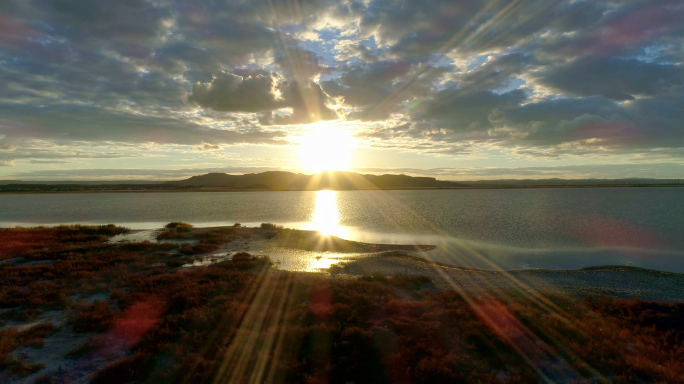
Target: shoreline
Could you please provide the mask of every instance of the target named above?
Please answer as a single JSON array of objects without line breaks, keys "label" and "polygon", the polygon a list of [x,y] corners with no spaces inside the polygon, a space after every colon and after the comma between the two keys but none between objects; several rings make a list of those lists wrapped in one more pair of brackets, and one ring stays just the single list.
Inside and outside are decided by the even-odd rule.
[{"label": "shoreline", "polygon": [[[184,240],[170,240],[172,242],[196,242],[197,238],[192,237],[193,233],[200,234],[217,230],[237,230],[244,235],[249,234],[245,241],[247,245],[268,238],[272,243],[264,247],[258,248],[257,252],[267,252],[276,248],[282,248],[314,253],[355,254],[354,260],[358,259],[358,255],[365,255],[365,258],[404,258],[411,261],[441,268],[465,272],[488,273],[524,273],[528,272],[549,273],[598,272],[648,272],[684,277],[684,273],[674,272],[628,265],[610,264],[581,267],[576,269],[560,268],[533,268],[491,269],[467,267],[432,260],[416,253],[433,251],[439,247],[433,244],[406,244],[374,243],[343,239],[334,235],[323,235],[320,231],[279,227],[271,228],[252,227],[240,225],[236,226],[224,225],[220,226],[194,227],[187,233],[190,237]],[[169,240],[159,240],[153,237],[168,229],[162,227],[145,229],[129,229],[127,233],[116,236],[109,241],[120,242],[136,242],[147,241],[162,243]],[[49,229],[64,226],[99,226],[103,224],[67,223],[69,224],[53,224],[0,227],[0,231],[19,228],[24,229]],[[288,235],[274,239],[267,234],[274,232],[280,232]],[[220,249],[200,257],[216,257],[216,253],[224,252],[228,249]],[[147,232],[147,237],[135,236]],[[114,239],[121,235],[122,239]],[[319,239],[326,239],[323,243]]]},{"label": "shoreline", "polygon": [[[203,261],[200,265],[209,265],[229,259],[234,253],[245,252],[261,256],[269,256],[274,263],[273,272],[281,271],[291,273],[317,274],[332,279],[355,279],[378,275],[389,276],[400,275],[429,278],[438,290],[462,289],[475,296],[522,289],[531,292],[551,292],[577,298],[597,295],[628,299],[637,298],[648,300],[669,300],[684,301],[684,274],[630,266],[614,265],[591,266],[578,269],[524,269],[502,270],[479,269],[432,261],[425,252],[437,248],[433,245],[417,244],[378,244],[357,242],[324,235],[314,231],[279,228],[238,227],[239,232],[250,236],[237,248],[221,250],[200,257]],[[282,249],[289,249],[295,257],[307,259],[314,265],[323,264],[328,266],[317,268],[285,268],[291,263],[276,260],[283,256]],[[233,227],[194,227],[193,232],[201,233]],[[312,240],[325,239],[316,247],[312,247]]]},{"label": "shoreline", "polygon": [[[289,229],[265,224],[260,227],[226,226],[200,227],[181,232],[174,229],[161,228],[153,230],[128,230],[107,240],[111,244],[143,244],[147,241],[150,246],[170,246],[176,249],[161,261],[188,268],[204,267],[228,261],[238,254],[247,253],[256,257],[268,257],[271,264],[270,273],[292,273],[318,276],[335,280],[352,280],[377,276],[402,276],[427,278],[438,291],[461,290],[476,297],[520,290],[528,292],[548,292],[579,298],[595,295],[617,298],[669,301],[684,301],[684,274],[630,266],[616,265],[591,266],[577,269],[521,269],[501,270],[469,268],[430,260],[430,251],[436,249],[436,245],[420,244],[378,244],[358,242],[325,235],[315,231]],[[0,265],[16,266],[47,265],[52,261],[34,261],[14,258],[0,261]],[[59,227],[17,228],[37,232],[59,230]],[[225,238],[217,243],[211,240]],[[1,233],[8,229],[0,229]]]},{"label": "shoreline", "polygon": [[436,263],[405,254],[397,255],[390,254],[368,257],[330,267],[331,278],[360,278],[379,274],[386,276],[399,275],[429,278],[440,291],[456,290],[475,297],[504,294],[508,292],[522,291],[534,295],[540,292],[547,292],[582,299],[594,296],[604,296],[622,299],[635,299],[663,301],[684,301],[684,274],[628,266],[612,265],[589,267],[578,269],[536,269],[494,270],[476,269]]},{"label": "shoreline", "polygon": [[170,189],[148,190],[128,190],[124,189],[98,190],[75,190],[53,191],[2,191],[0,185],[0,195],[37,194],[88,194],[111,193],[168,193],[191,192],[314,192],[323,190],[344,191],[393,191],[416,190],[473,190],[490,189],[494,190],[511,189],[582,189],[613,188],[669,188],[684,187],[684,184],[650,184],[646,185],[636,184],[614,185],[606,184],[604,185],[530,185],[518,186],[514,185],[508,186],[504,185],[498,186],[475,186],[441,187],[401,188],[382,189],[378,188],[370,189],[288,189],[259,189],[207,188],[200,187],[189,189]]}]

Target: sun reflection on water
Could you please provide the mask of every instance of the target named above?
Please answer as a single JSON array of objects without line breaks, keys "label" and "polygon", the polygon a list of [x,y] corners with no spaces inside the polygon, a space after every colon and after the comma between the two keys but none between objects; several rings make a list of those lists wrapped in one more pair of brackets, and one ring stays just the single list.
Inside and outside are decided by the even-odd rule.
[{"label": "sun reflection on water", "polygon": [[322,269],[326,269],[330,268],[333,264],[337,264],[345,259],[339,255],[335,255],[332,257],[330,257],[334,255],[322,255],[313,259],[310,264],[307,270],[313,272],[319,271]]},{"label": "sun reflection on water", "polygon": [[345,229],[339,225],[340,219],[340,214],[337,202],[337,192],[330,190],[322,190],[316,192],[314,211],[311,216],[309,226],[308,224],[307,229],[321,232],[324,235],[344,236],[345,232]]}]

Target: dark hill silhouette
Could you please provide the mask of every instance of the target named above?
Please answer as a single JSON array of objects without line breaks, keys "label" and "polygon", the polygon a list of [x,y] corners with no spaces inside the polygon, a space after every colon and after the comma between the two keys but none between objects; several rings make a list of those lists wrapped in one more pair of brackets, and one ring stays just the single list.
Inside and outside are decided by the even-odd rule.
[{"label": "dark hill silhouette", "polygon": [[155,180],[120,180],[80,181],[76,180],[60,181],[30,181],[0,180],[0,193],[28,193],[39,192],[43,193],[85,191],[91,192],[112,191],[149,191],[166,190],[173,191],[202,190],[202,188],[217,188],[231,190],[308,190],[331,189],[341,190],[360,189],[414,189],[437,188],[486,188],[499,189],[522,188],[575,188],[598,187],[684,187],[684,179],[657,179],[635,178],[613,179],[521,179],[454,181],[436,180],[430,177],[414,177],[403,175],[367,175],[350,172],[327,171],[311,175],[279,171],[273,171],[255,174],[231,175],[223,173],[211,173],[183,180],[170,182],[159,182]]},{"label": "dark hill silhouette", "polygon": [[[292,189],[296,190],[307,189],[313,190],[324,189],[391,189],[414,188],[438,188],[438,183],[435,178],[427,177],[414,177],[403,175],[365,175],[352,172],[332,171],[326,171],[310,175],[280,171],[272,171],[256,174],[230,175],[223,173],[212,173],[192,177],[188,179],[168,183],[183,186],[196,186],[238,189],[264,189],[285,190]],[[259,188],[250,188],[253,186],[259,186]]]},{"label": "dark hill silhouette", "polygon": [[250,190],[268,190],[272,189],[270,187],[263,184],[251,184],[253,185],[248,185],[240,188]]},{"label": "dark hill silhouette", "polygon": [[633,186],[679,186],[684,185],[680,179],[645,179],[639,178],[607,179],[525,179],[458,181],[444,181],[429,177],[417,177],[389,174],[379,175],[361,174],[353,172],[333,171],[325,171],[311,175],[281,171],[270,171],[256,174],[232,175],[221,173],[210,173],[178,181],[168,182],[167,185],[177,188],[207,187],[233,189],[310,190],[331,189],[340,190],[367,189],[405,189],[428,188],[523,188],[546,187],[591,187],[604,186],[608,187]]}]

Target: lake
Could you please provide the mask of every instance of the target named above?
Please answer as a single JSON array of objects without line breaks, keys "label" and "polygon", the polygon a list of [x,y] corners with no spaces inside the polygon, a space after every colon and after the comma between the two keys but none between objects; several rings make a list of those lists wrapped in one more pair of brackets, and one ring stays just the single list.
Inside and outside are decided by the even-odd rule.
[{"label": "lake", "polygon": [[237,223],[250,226],[270,222],[292,228],[317,230],[352,240],[382,243],[436,244],[439,248],[427,255],[435,260],[461,266],[495,269],[525,269],[534,268],[571,269],[600,265],[628,265],[684,273],[684,188],[597,188],[541,189],[422,190],[388,191],[198,192],[152,193],[32,194],[0,195],[0,226],[25,226],[67,223],[102,224],[114,223],[137,229],[158,228],[171,221],[183,221],[199,226],[231,225]]}]

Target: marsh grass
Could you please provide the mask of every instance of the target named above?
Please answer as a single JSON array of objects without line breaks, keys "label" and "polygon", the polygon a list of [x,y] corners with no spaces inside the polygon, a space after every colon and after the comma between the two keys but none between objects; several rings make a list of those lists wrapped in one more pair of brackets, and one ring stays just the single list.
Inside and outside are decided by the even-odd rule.
[{"label": "marsh grass", "polygon": [[[684,366],[678,357],[684,354],[684,303],[597,298],[584,301],[546,294],[542,306],[539,299],[511,293],[467,298],[454,291],[437,291],[429,278],[375,275],[350,281],[272,270],[270,259],[239,252],[231,259],[204,267],[177,268],[178,253],[187,247],[188,256],[218,247],[207,240],[228,241],[239,234],[229,230],[206,231],[198,245],[183,245],[164,243],[111,243],[99,240],[63,242],[58,229],[14,229],[2,235],[15,245],[6,256],[17,259],[54,260],[54,264],[8,265],[0,266],[0,308],[6,308],[6,318],[31,318],[53,308],[69,312],[67,327],[77,332],[93,333],[104,341],[115,340],[125,353],[91,376],[93,383],[204,383],[229,381],[223,372],[233,375],[233,382],[250,382],[253,373],[264,369],[272,383],[532,383],[541,381],[541,373],[562,382],[665,383],[684,382]],[[29,364],[13,353],[18,347],[39,347],[56,328],[46,324],[20,331],[14,328],[0,331],[0,375],[26,375],[41,370],[41,364]],[[83,344],[64,356],[73,360],[103,358],[95,347]],[[58,382],[70,372],[44,373],[40,382]],[[109,300],[90,303],[77,298],[108,293]],[[240,360],[225,360],[229,351],[237,351]]]},{"label": "marsh grass", "polygon": [[185,233],[190,232],[193,228],[194,227],[190,224],[185,223],[181,222],[171,222],[167,224],[166,223],[165,228],[169,229],[173,229],[178,233]]}]

